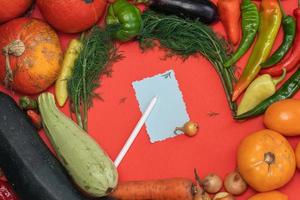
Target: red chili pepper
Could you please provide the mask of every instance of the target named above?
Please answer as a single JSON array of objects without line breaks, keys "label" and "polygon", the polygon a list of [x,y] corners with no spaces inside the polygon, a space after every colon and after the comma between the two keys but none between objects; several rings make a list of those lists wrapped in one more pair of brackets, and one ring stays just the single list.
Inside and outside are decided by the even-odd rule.
[{"label": "red chili pepper", "polygon": [[8,182],[1,180],[0,181],[0,200],[19,200],[19,199],[13,190],[11,186]]},{"label": "red chili pepper", "polygon": [[42,120],[40,115],[34,111],[33,110],[29,110],[28,109],[27,114],[31,120],[34,126],[39,130],[42,128]]},{"label": "red chili pepper", "polygon": [[299,67],[300,61],[300,0],[299,2],[299,6],[298,8],[294,10],[294,15],[297,21],[297,25],[296,36],[293,46],[291,50],[291,53],[282,60],[284,61],[282,61],[270,68],[263,69],[260,73],[265,74],[269,74],[273,76],[280,76],[282,73],[283,68],[285,68],[287,72],[292,70],[297,67]]}]

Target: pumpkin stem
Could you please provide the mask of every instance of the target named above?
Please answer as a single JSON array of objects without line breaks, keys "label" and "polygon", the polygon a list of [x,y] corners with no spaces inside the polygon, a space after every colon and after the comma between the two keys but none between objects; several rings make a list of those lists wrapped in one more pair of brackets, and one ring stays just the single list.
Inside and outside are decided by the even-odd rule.
[{"label": "pumpkin stem", "polygon": [[275,163],[275,157],[274,153],[270,152],[268,152],[264,154],[264,160],[270,167],[270,165]]},{"label": "pumpkin stem", "polygon": [[24,53],[25,49],[25,44],[19,39],[12,42],[3,48],[2,51],[5,57],[5,65],[6,73],[4,81],[5,87],[9,88],[10,87],[12,82],[13,82],[13,74],[10,63],[10,60],[9,56],[14,56],[18,57],[22,55]]}]

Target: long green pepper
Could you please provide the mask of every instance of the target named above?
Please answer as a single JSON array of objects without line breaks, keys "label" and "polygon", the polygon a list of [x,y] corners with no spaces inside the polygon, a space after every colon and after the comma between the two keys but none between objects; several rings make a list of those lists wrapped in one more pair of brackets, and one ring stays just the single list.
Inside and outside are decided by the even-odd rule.
[{"label": "long green pepper", "polygon": [[296,21],[294,17],[286,14],[284,11],[280,0],[278,0],[283,14],[282,25],[284,34],[284,38],[283,41],[277,50],[263,63],[261,65],[262,68],[267,68],[272,66],[276,64],[284,58],[284,57],[288,52],[290,48],[291,48],[296,35]]},{"label": "long green pepper", "polygon": [[229,60],[227,60],[224,64],[225,67],[229,67],[236,63],[247,51],[251,46],[252,45],[259,27],[260,20],[259,17],[259,13],[257,8],[255,4],[249,0],[243,0],[241,7],[242,13],[242,33],[243,35],[239,46],[235,53],[231,56]]},{"label": "long green pepper", "polygon": [[235,119],[240,120],[241,120],[254,117],[264,113],[267,108],[272,104],[278,101],[286,99],[291,98],[299,91],[300,87],[300,69],[298,69],[281,87],[275,94],[268,98],[251,110],[243,114],[234,117]]}]

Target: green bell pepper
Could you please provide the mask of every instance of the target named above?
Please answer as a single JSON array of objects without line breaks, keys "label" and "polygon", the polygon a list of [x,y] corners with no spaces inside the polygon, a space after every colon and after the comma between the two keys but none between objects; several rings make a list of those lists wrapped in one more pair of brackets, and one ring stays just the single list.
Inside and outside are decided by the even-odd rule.
[{"label": "green bell pepper", "polygon": [[128,41],[132,39],[136,36],[138,35],[142,28],[142,22],[141,13],[139,9],[135,6],[131,4],[126,0],[117,0],[109,6],[108,13],[106,17],[106,24],[109,25],[120,25],[120,27],[114,34],[115,39],[117,39],[124,42]]}]

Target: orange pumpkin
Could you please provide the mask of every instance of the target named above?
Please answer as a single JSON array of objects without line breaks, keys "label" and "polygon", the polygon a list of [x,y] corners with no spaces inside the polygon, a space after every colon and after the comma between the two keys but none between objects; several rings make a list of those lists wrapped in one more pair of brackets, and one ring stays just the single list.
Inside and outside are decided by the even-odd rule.
[{"label": "orange pumpkin", "polygon": [[20,18],[8,22],[0,27],[0,46],[2,53],[0,56],[0,80],[4,82],[6,87],[11,88],[25,94],[36,94],[46,89],[55,82],[60,71],[62,58],[62,52],[57,34],[49,25],[40,20],[25,18]]},{"label": "orange pumpkin", "polygon": [[253,196],[248,199],[249,200],[288,200],[288,196],[287,195],[277,191],[272,191],[270,192],[260,193]]},{"label": "orange pumpkin", "polygon": [[271,129],[280,133],[286,136],[293,136],[300,135],[300,100],[294,99],[289,99],[281,101],[280,101],[273,104],[266,110],[264,117],[264,123],[267,128]]},{"label": "orange pumpkin", "polygon": [[296,164],[294,151],[288,142],[283,136],[276,132],[271,130],[266,129],[254,133],[250,135],[243,139],[238,148],[237,161],[238,169],[240,173],[247,183],[254,189],[260,192],[265,192],[269,191],[274,190],[283,186],[290,181],[293,176],[295,172]]},{"label": "orange pumpkin", "polygon": [[296,147],[295,151],[296,161],[297,167],[300,171],[300,142],[299,142]]}]

